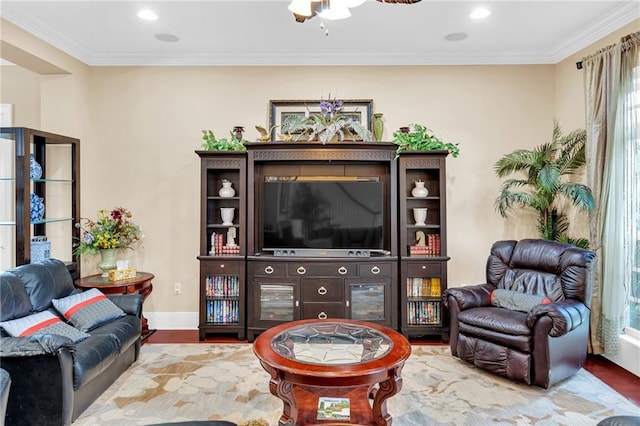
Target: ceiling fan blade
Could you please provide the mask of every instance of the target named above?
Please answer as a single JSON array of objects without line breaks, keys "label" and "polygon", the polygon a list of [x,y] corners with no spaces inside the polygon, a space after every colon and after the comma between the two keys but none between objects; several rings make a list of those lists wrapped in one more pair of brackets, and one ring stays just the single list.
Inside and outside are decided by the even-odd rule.
[{"label": "ceiling fan blade", "polygon": [[418,2],[422,0],[377,0],[378,2],[394,4],[413,4]]}]

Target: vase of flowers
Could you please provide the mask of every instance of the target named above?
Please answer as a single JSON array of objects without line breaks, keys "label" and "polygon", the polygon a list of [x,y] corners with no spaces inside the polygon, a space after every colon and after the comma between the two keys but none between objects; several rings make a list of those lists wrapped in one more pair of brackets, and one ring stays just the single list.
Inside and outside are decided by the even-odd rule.
[{"label": "vase of flowers", "polygon": [[101,249],[99,251],[101,259],[98,266],[102,271],[102,277],[107,277],[110,270],[116,269],[117,265],[117,249]]},{"label": "vase of flowers", "polygon": [[116,207],[110,211],[103,209],[99,210],[97,219],[95,220],[84,218],[76,226],[82,229],[82,234],[80,242],[75,246],[75,253],[79,255],[100,253],[101,257],[99,268],[103,270],[103,277],[110,270],[116,268],[116,251],[122,249],[131,249],[141,240],[142,236],[140,227],[131,220],[132,214],[130,211],[122,207]]},{"label": "vase of flowers", "polygon": [[371,131],[364,126],[360,121],[354,119],[353,116],[343,112],[343,102],[338,100],[327,100],[322,100],[319,105],[320,109],[319,113],[310,113],[306,116],[298,115],[292,115],[288,117],[282,125],[281,129],[284,134],[292,135],[294,141],[300,140],[304,137],[308,140],[319,140],[324,144],[328,142],[348,140],[371,140],[372,136]]}]

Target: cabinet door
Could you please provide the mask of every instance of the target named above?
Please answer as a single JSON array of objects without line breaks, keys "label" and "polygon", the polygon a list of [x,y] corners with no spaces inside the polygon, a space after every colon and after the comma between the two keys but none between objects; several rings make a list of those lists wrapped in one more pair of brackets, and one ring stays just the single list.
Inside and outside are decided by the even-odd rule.
[{"label": "cabinet door", "polygon": [[403,271],[404,282],[405,302],[402,309],[403,323],[409,326],[443,326],[443,309],[441,300],[441,296],[445,286],[443,278],[443,264],[438,262],[413,262],[404,265],[405,272]]},{"label": "cabinet door", "polygon": [[269,327],[286,322],[300,319],[300,306],[299,283],[296,279],[278,278],[254,278],[253,289],[253,310],[252,315],[255,321],[251,326],[264,326]]},{"label": "cabinet door", "polygon": [[379,281],[374,279],[367,280],[361,279],[346,279],[346,295],[347,317],[351,319],[383,323],[388,323],[391,313],[391,301],[390,282]]},{"label": "cabinet door", "polygon": [[243,297],[244,278],[241,270],[242,262],[208,262],[202,261],[201,265],[202,269],[202,301],[203,305],[201,309],[202,316],[201,321],[204,325],[217,324],[223,325],[228,324],[241,324],[244,316],[244,310],[241,301]]}]

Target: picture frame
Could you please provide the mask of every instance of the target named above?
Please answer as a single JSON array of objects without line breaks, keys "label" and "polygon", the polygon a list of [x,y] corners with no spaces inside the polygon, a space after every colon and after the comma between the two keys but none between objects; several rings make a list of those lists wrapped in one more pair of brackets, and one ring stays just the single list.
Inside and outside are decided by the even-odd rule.
[{"label": "picture frame", "polygon": [[[315,113],[320,113],[320,100],[269,100],[269,127],[271,130],[270,141],[276,141],[279,128],[289,115],[303,115],[307,117]],[[343,105],[342,114],[350,116],[355,120],[360,121],[368,130],[372,130],[372,113],[373,99],[347,99],[342,101]]]}]

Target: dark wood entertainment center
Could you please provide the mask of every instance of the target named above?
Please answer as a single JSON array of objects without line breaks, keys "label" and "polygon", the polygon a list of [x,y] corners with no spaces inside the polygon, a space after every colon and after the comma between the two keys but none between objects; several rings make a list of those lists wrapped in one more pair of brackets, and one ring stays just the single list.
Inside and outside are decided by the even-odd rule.
[{"label": "dark wood entertainment center", "polygon": [[[201,158],[200,294],[200,339],[211,333],[237,333],[239,338],[253,341],[258,334],[276,325],[300,319],[346,318],[377,323],[400,331],[406,336],[438,335],[448,341],[448,318],[439,298],[447,284],[445,159],[448,153],[444,151],[405,152],[396,158],[396,144],[380,142],[300,143],[269,142],[247,144],[247,152],[195,151]],[[264,198],[266,182],[275,177],[284,180],[367,180],[381,182],[382,211],[379,217],[381,234],[376,247],[354,248],[332,248],[330,236],[319,248],[296,249],[295,244],[282,250],[265,246],[265,236],[273,224],[265,224],[265,209],[290,216],[291,203],[286,194]],[[414,197],[411,192],[416,181],[423,181],[429,192],[428,196]],[[428,208],[426,223],[417,225],[414,221],[414,208]],[[234,208],[233,225],[222,223],[220,208]],[[219,192],[224,180],[231,181],[236,193],[232,196]],[[306,222],[293,233],[310,232],[310,224]]]}]

